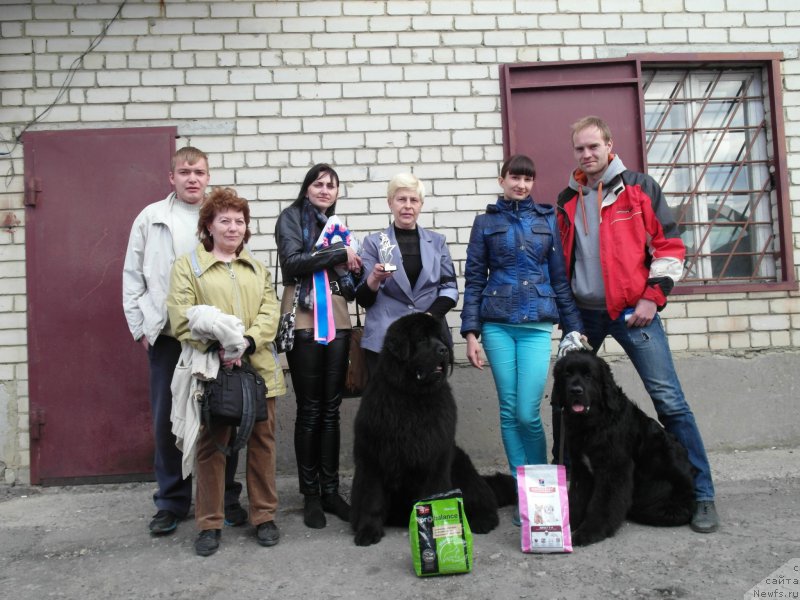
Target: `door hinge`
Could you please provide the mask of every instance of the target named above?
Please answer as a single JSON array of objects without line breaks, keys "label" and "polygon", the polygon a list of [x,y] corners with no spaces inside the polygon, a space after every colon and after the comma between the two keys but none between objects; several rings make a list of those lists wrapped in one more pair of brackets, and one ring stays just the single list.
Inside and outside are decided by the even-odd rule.
[{"label": "door hinge", "polygon": [[30,418],[30,436],[32,440],[40,440],[42,436],[42,432],[45,422],[44,410],[40,408],[33,411]]},{"label": "door hinge", "polygon": [[41,187],[41,180],[37,177],[30,177],[25,179],[24,194],[24,198],[23,202],[25,206],[36,207],[38,202],[39,196],[42,190]]}]

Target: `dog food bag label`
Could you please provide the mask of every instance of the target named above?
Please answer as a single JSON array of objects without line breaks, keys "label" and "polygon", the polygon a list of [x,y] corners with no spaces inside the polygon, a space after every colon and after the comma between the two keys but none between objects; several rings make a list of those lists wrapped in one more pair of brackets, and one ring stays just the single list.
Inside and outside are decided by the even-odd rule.
[{"label": "dog food bag label", "polygon": [[417,576],[424,576],[463,573],[471,571],[473,549],[472,536],[463,508],[463,501],[460,490],[455,490],[417,502],[413,507],[409,523],[409,537],[414,568]]},{"label": "dog food bag label", "polygon": [[571,532],[570,531],[566,473],[563,465],[525,465],[517,467],[517,476],[518,496],[521,527],[521,550],[527,553],[551,553],[572,552]]}]

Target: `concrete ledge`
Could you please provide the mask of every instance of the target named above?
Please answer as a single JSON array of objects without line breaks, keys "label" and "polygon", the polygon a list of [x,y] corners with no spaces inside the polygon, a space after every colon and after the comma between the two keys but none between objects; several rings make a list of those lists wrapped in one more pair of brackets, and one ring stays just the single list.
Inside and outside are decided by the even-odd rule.
[{"label": "concrete ledge", "polygon": [[[752,353],[745,356],[675,355],[676,369],[709,451],[800,445],[800,412],[797,401],[800,390],[800,352]],[[466,449],[479,469],[486,470],[507,468],[499,431],[498,404],[491,371],[487,366],[482,372],[462,363],[454,368],[451,382],[459,407],[458,443]],[[284,474],[296,473],[293,443],[293,430],[295,418],[295,404],[290,375],[286,374],[290,392],[278,400],[278,472]],[[655,416],[652,405],[635,371],[626,357],[608,356],[615,378],[626,394],[649,414]],[[341,470],[345,473],[352,472],[352,426],[360,399],[344,399],[342,406]],[[552,382],[548,381],[545,398],[542,402],[542,417],[550,444],[552,439],[549,397]]]}]

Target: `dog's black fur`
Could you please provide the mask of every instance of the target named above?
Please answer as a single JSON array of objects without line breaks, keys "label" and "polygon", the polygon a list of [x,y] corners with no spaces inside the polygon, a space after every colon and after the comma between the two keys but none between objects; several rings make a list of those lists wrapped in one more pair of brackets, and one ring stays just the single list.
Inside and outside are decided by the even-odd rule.
[{"label": "dog's black fur", "polygon": [[553,405],[562,406],[566,427],[566,436],[571,462],[569,505],[572,540],[575,545],[589,545],[614,535],[626,518],[645,524],[661,526],[683,525],[690,521],[694,507],[693,487],[693,470],[684,447],[669,433],[633,403],[616,383],[607,362],[588,351],[581,350],[568,353],[556,363],[554,370]]},{"label": "dog's black fur", "polygon": [[414,502],[432,495],[460,487],[463,495],[466,515],[473,533],[487,533],[499,525],[498,506],[515,503],[517,495],[514,477],[500,473],[487,477],[481,477],[464,451],[455,445],[456,405],[447,377],[452,368],[453,356],[441,321],[426,314],[418,313],[402,317],[389,327],[377,365],[377,371],[368,384],[355,419],[354,463],[355,469],[352,491],[351,524],[356,545],[365,546],[378,543],[384,535],[384,525],[407,526]]}]

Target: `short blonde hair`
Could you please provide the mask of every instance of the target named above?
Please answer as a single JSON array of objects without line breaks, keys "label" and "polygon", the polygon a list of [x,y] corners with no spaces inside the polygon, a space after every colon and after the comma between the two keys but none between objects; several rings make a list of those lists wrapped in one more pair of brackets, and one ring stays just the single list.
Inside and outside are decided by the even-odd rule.
[{"label": "short blonde hair", "polygon": [[171,172],[174,173],[176,167],[179,162],[184,162],[189,165],[193,165],[201,160],[205,160],[207,170],[208,168],[208,156],[200,150],[191,146],[185,146],[176,151],[172,158],[171,165]]},{"label": "short blonde hair", "polygon": [[572,124],[571,128],[572,132],[572,140],[577,133],[587,128],[592,127],[598,128],[601,132],[603,139],[606,143],[610,142],[612,138],[611,130],[606,121],[599,117],[590,115],[582,118],[576,122]]},{"label": "short blonde hair", "polygon": [[394,176],[389,182],[387,190],[387,199],[391,200],[395,195],[399,189],[412,189],[419,197],[421,202],[424,201],[425,188],[423,184],[416,176],[411,173],[401,173]]}]

